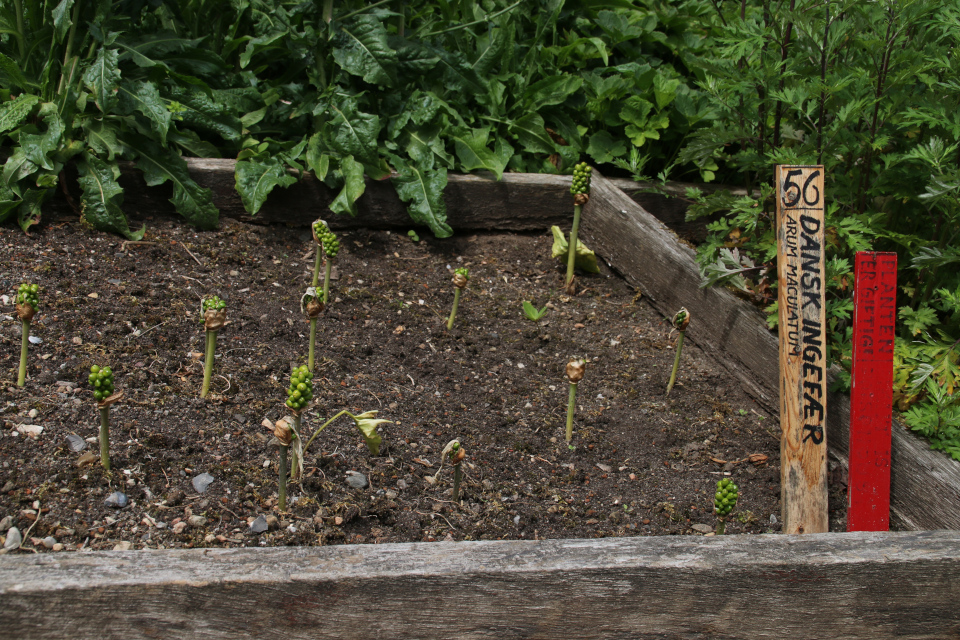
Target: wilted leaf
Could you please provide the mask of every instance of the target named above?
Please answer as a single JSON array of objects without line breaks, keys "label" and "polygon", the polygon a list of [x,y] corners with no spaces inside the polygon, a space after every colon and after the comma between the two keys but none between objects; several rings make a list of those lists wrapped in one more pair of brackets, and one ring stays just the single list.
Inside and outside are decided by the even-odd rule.
[{"label": "wilted leaf", "polygon": [[[578,237],[575,258],[575,267],[583,271],[590,273],[598,273],[600,272],[596,259],[595,253],[587,248]],[[551,252],[553,258],[567,259],[569,248],[569,242],[561,229],[557,226],[552,226],[551,229],[554,239]]]}]

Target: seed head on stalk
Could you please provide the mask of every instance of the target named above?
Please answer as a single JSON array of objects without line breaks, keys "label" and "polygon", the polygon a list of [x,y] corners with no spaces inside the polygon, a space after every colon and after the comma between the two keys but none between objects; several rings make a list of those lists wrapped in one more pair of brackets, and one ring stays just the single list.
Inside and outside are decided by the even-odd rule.
[{"label": "seed head on stalk", "polygon": [[469,271],[467,267],[461,267],[455,269],[454,275],[452,280],[455,288],[455,294],[451,314],[447,323],[447,329],[451,330],[454,322],[458,307],[461,291],[466,288],[469,280]]},{"label": "seed head on stalk", "polygon": [[585,372],[585,360],[578,358],[573,358],[566,365],[566,374],[569,384],[569,394],[567,414],[566,433],[566,441],[569,445],[572,439],[573,431],[573,421],[576,403],[576,392],[578,383],[583,379]]},{"label": "seed head on stalk", "polygon": [[22,283],[18,288],[16,298],[15,307],[22,324],[22,336],[21,355],[18,376],[18,386],[24,386],[26,376],[29,338],[30,324],[39,307],[39,300],[38,295],[39,287],[35,284]]},{"label": "seed head on stalk", "polygon": [[685,308],[681,307],[681,309],[677,312],[673,318],[672,323],[674,327],[679,333],[674,363],[666,392],[668,396],[675,384],[680,360],[685,332],[689,324],[691,317],[689,313]]},{"label": "seed head on stalk", "polygon": [[95,364],[90,370],[88,381],[93,389],[94,398],[97,402],[101,420],[99,439],[101,458],[101,463],[105,471],[110,471],[109,445],[109,407],[123,398],[123,392],[115,392],[113,372],[109,366],[101,367]]},{"label": "seed head on stalk", "polygon": [[291,371],[290,382],[287,392],[286,406],[291,410],[293,423],[292,424],[294,442],[293,447],[293,453],[290,468],[292,479],[298,479],[302,476],[303,444],[300,436],[301,430],[301,413],[313,398],[313,376],[307,366],[303,365]]},{"label": "seed head on stalk", "polygon": [[738,487],[729,478],[725,478],[717,482],[717,488],[714,503],[715,507],[714,511],[718,519],[717,531],[717,535],[723,535],[725,531],[725,518],[732,510],[735,506],[738,500]]},{"label": "seed head on stalk", "polygon": [[574,267],[576,258],[577,238],[582,207],[588,203],[591,184],[592,167],[582,162],[574,166],[570,191],[574,200],[574,218],[571,230],[569,242],[567,271],[565,281],[566,292],[570,295],[575,295],[576,287],[574,279]]},{"label": "seed head on stalk", "polygon": [[312,227],[314,239],[317,245],[317,255],[315,263],[313,286],[318,287],[318,280],[319,266],[321,259],[321,249],[326,257],[326,261],[323,289],[322,301],[325,305],[329,299],[329,286],[333,261],[339,253],[341,243],[323,220],[318,220],[313,223]]},{"label": "seed head on stalk", "polygon": [[203,300],[201,304],[202,321],[205,327],[206,335],[206,342],[203,385],[200,398],[205,398],[208,394],[215,356],[217,333],[224,325],[226,321],[226,302],[217,296],[212,296]]}]

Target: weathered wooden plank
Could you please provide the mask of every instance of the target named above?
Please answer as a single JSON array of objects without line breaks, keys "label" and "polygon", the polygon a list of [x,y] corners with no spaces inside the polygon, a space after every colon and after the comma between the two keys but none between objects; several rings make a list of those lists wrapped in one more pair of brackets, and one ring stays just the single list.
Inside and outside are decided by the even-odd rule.
[{"label": "weathered wooden plank", "polygon": [[[683,305],[690,311],[694,319],[685,338],[703,347],[760,403],[771,411],[778,411],[778,340],[766,327],[761,311],[724,289],[699,289],[700,278],[693,249],[678,243],[669,229],[600,175],[594,171],[591,198],[583,213],[581,237],[631,284],[639,288],[663,316],[670,317]],[[894,421],[892,440],[891,527],[905,529],[960,529],[960,466],[942,454],[931,451],[924,441]],[[840,459],[845,460],[849,451],[849,400],[843,393],[828,393],[828,422],[839,426],[831,431],[828,445]]]},{"label": "weathered wooden plank", "polygon": [[7,557],[0,559],[0,628],[4,637],[26,640],[69,637],[73,639],[146,638],[499,638],[636,638],[815,639],[956,638],[960,632],[960,583],[956,579],[960,558],[960,532],[688,537],[374,545],[298,548],[108,552]]}]

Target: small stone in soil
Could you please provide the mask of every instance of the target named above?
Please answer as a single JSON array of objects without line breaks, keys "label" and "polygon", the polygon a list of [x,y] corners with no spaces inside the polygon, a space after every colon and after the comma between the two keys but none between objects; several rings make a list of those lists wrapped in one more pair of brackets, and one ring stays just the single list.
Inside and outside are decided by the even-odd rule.
[{"label": "small stone in soil", "polygon": [[55,538],[51,536],[46,536],[48,537],[43,538],[42,542],[43,546],[49,549],[53,549],[54,546],[57,542]]},{"label": "small stone in soil", "polygon": [[400,490],[404,490],[408,488],[408,484],[402,479],[401,479],[397,481],[397,488]]},{"label": "small stone in soil", "polygon": [[114,547],[113,551],[128,551],[132,549],[132,543],[129,541],[122,541],[117,543]]},{"label": "small stone in soil", "polygon": [[271,514],[270,514],[265,517],[265,519],[268,529],[272,530],[276,530],[280,525],[279,521],[277,517]]},{"label": "small stone in soil", "polygon": [[7,551],[19,548],[22,542],[22,535],[17,527],[11,527],[8,531],[4,547]]},{"label": "small stone in soil", "polygon": [[354,471],[347,471],[346,483],[353,488],[358,489],[363,489],[367,487],[369,483],[365,475]]},{"label": "small stone in soil", "polygon": [[704,524],[698,524],[700,523],[692,525],[692,529],[698,532],[703,533],[708,533],[713,531],[713,528],[711,526]]},{"label": "small stone in soil", "polygon": [[0,522],[0,532],[4,532],[10,529],[13,525],[13,517],[8,515],[3,518]]},{"label": "small stone in soil", "polygon": [[205,492],[209,486],[214,480],[213,476],[208,473],[203,473],[193,478],[192,483],[193,486],[196,491],[201,494]]},{"label": "small stone in soil", "polygon": [[105,506],[113,508],[124,508],[128,503],[128,498],[123,492],[112,492],[104,502]]},{"label": "small stone in soil", "polygon": [[187,520],[188,524],[192,527],[199,528],[205,526],[207,522],[207,518],[197,515],[191,515]]},{"label": "small stone in soil", "polygon": [[254,534],[259,534],[267,531],[268,527],[266,519],[263,515],[260,515],[252,522],[249,529],[249,533]]},{"label": "small stone in soil", "polygon": [[67,444],[71,451],[78,453],[82,451],[87,447],[86,443],[84,439],[74,434],[71,434],[66,437]]}]

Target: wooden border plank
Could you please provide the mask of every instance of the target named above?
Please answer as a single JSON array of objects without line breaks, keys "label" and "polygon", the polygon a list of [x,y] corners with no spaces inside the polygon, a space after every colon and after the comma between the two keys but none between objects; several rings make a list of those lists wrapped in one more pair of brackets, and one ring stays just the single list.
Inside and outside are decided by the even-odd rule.
[{"label": "wooden border plank", "polygon": [[112,552],[7,556],[0,561],[0,626],[4,636],[23,640],[137,638],[465,638],[469,639],[564,638],[780,639],[784,638],[874,640],[890,638],[937,639],[955,637],[960,630],[956,572],[960,562],[960,532],[927,532],[648,538],[367,545],[297,548]]}]

